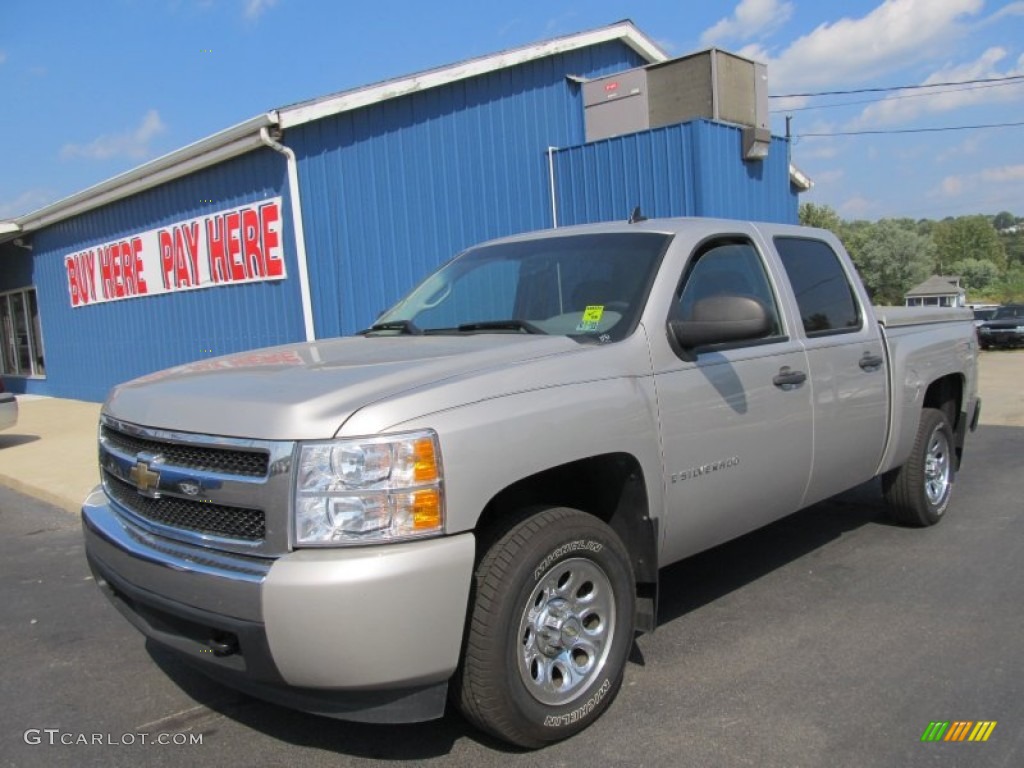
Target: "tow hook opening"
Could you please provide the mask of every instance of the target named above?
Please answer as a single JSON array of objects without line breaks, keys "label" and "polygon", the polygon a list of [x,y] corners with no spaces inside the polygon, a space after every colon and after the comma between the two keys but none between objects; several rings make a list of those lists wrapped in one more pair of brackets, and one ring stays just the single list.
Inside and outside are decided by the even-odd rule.
[{"label": "tow hook opening", "polygon": [[225,632],[215,632],[208,641],[208,644],[215,656],[222,657],[230,656],[239,653],[239,645],[237,636],[233,633]]}]

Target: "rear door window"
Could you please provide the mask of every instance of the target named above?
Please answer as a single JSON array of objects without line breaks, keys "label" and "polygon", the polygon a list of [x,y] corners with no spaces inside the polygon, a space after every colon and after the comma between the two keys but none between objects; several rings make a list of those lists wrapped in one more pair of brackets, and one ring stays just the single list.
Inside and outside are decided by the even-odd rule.
[{"label": "rear door window", "polygon": [[838,256],[828,244],[819,240],[791,237],[776,237],[774,242],[793,289],[806,335],[812,337],[857,331],[862,325],[862,316],[856,296]]}]

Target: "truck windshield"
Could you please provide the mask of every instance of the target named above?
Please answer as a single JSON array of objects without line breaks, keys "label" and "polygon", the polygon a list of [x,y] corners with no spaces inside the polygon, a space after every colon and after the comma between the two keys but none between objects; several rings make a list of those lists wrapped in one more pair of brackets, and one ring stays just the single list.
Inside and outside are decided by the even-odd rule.
[{"label": "truck windshield", "polygon": [[538,333],[569,336],[581,341],[619,341],[634,331],[658,267],[671,236],[662,233],[636,232],[557,236],[482,246],[466,251],[426,279],[395,307],[381,316],[367,334],[442,333]]}]

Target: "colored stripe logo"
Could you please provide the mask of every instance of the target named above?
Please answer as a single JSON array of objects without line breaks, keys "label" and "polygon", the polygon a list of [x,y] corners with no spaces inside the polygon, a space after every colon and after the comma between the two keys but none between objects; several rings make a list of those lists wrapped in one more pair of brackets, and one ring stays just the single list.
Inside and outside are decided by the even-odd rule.
[{"label": "colored stripe logo", "polygon": [[988,741],[998,721],[931,721],[919,739],[923,742],[936,742],[940,741],[953,742],[961,742],[965,741],[978,742]]}]

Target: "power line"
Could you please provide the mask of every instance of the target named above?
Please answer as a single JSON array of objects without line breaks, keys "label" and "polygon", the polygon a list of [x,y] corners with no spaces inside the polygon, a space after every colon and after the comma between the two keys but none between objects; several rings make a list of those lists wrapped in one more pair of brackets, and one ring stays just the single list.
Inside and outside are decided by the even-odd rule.
[{"label": "power line", "polygon": [[1013,75],[1003,77],[987,78],[959,81],[955,81],[924,84],[841,90],[773,95],[769,95],[769,99],[774,99],[839,95],[850,95],[864,93],[874,93],[904,90],[913,90],[963,85],[1024,80],[1024,75]]},{"label": "power line", "polygon": [[1024,82],[1016,81],[1012,82],[1001,82],[990,84],[957,88],[936,92],[910,94],[880,98],[848,101],[812,106],[799,107],[775,110],[769,110],[776,114],[818,110],[865,104],[895,101],[916,98],[924,98],[944,95],[950,93],[955,93],[1010,86],[1022,86]]},{"label": "power line", "polygon": [[1024,121],[1019,122],[999,123],[957,126],[902,129],[843,131],[824,133],[810,133],[794,134],[792,138],[849,136],[927,133],[998,128],[1024,126]]}]

